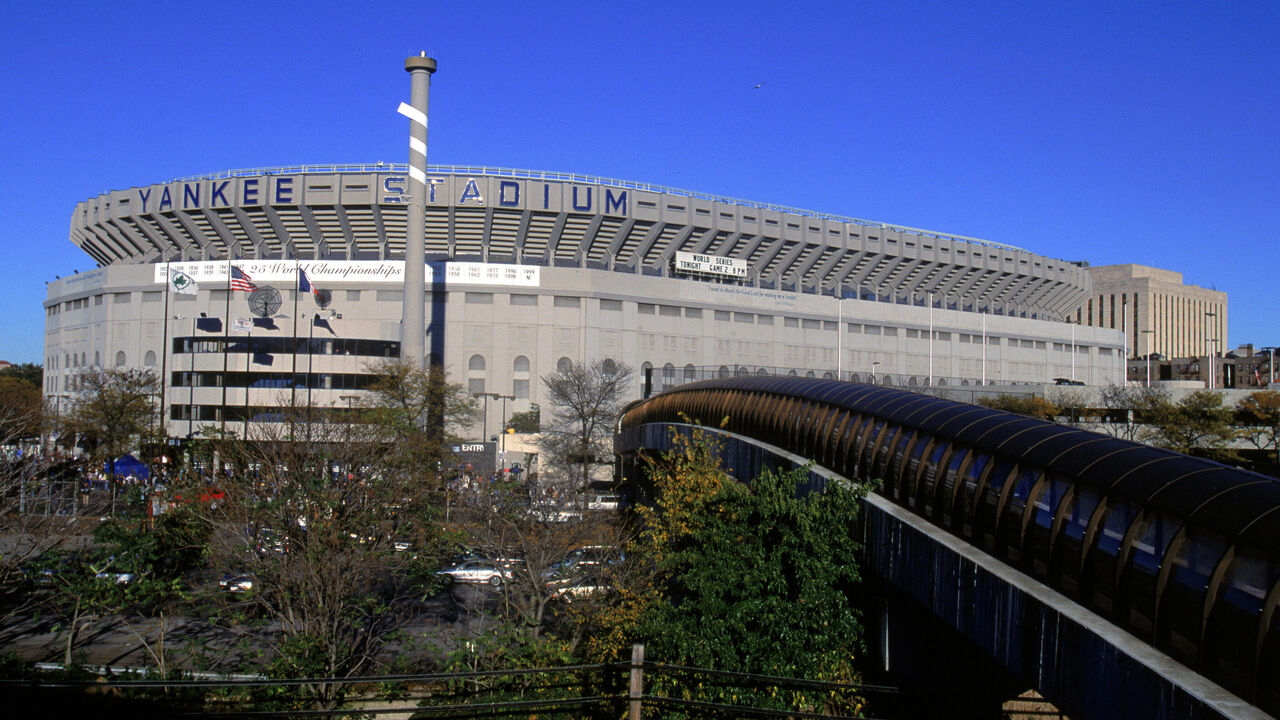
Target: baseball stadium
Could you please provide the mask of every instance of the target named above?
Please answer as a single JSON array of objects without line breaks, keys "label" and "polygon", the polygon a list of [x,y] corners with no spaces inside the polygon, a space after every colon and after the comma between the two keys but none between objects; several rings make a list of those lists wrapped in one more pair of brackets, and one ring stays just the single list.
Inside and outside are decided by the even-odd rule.
[{"label": "baseball stadium", "polygon": [[[1118,331],[1079,326],[1065,321],[1091,292],[1084,264],[1047,258],[1016,247],[972,238],[653,185],[560,173],[480,167],[431,166],[425,181],[424,360],[443,363],[451,379],[474,392],[510,396],[509,414],[541,402],[541,378],[565,363],[611,358],[635,368],[635,395],[710,376],[796,374],[907,387],[982,386],[1052,382],[1056,377],[1097,385],[1122,379],[1124,336]],[[112,191],[76,204],[69,236],[98,266],[49,283],[46,302],[46,394],[57,406],[76,392],[76,375],[91,367],[150,367],[164,378],[164,411],[170,435],[181,437],[212,421],[273,422],[289,402],[335,408],[351,404],[370,380],[369,364],[401,353],[410,181],[408,165],[380,164],[281,167],[227,171]],[[478,429],[502,423],[495,406]]]}]

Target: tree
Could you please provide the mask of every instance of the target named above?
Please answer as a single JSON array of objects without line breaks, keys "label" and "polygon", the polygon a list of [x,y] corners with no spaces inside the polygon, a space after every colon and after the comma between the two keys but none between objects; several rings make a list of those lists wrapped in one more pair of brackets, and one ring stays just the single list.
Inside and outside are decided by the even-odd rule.
[{"label": "tree", "polygon": [[114,514],[117,490],[114,461],[140,443],[153,429],[151,424],[155,417],[155,402],[160,382],[152,371],[139,369],[105,369],[93,368],[80,375],[77,381],[80,389],[73,399],[71,409],[62,419],[64,432],[78,437],[94,459],[107,461],[113,514]]},{"label": "tree", "polygon": [[24,382],[38,389],[43,388],[43,370],[41,365],[30,363],[21,363],[8,366],[0,369],[0,378],[8,378]]},{"label": "tree", "polygon": [[1280,391],[1267,390],[1252,393],[1239,401],[1235,410],[1244,425],[1239,434],[1261,451],[1271,450],[1280,455],[1280,444],[1276,441],[1280,435]]},{"label": "tree", "polygon": [[1053,422],[1061,413],[1061,408],[1048,399],[1033,395],[999,395],[992,397],[983,397],[979,401],[983,406],[1024,415],[1034,418]]},{"label": "tree", "polygon": [[612,438],[632,376],[631,367],[610,359],[593,361],[588,365],[573,362],[542,378],[552,406],[552,418],[543,431],[542,443],[548,462],[563,473],[567,480],[576,478],[578,486],[583,489],[589,485],[592,464],[612,455]]},{"label": "tree", "polygon": [[1143,414],[1146,408],[1156,408],[1169,401],[1168,391],[1158,386],[1147,386],[1137,387],[1113,383],[1103,387],[1100,391],[1100,399],[1107,413],[1102,430],[1116,437],[1139,442],[1147,432],[1148,427],[1144,422]]},{"label": "tree", "polygon": [[533,403],[528,411],[516,412],[512,414],[507,426],[517,433],[536,433],[540,431],[540,408],[537,403]]},{"label": "tree", "polygon": [[0,447],[16,446],[20,441],[38,438],[42,432],[44,417],[44,407],[40,387],[17,377],[0,375]]},{"label": "tree", "polygon": [[[282,677],[355,677],[386,665],[384,652],[397,637],[395,632],[421,611],[416,601],[431,586],[445,542],[435,465],[414,468],[405,464],[437,450],[397,447],[415,439],[436,444],[428,418],[448,417],[457,412],[447,401],[434,416],[428,403],[406,391],[390,413],[382,406],[368,406],[365,422],[346,422],[354,418],[321,413],[311,419],[310,442],[294,439],[290,423],[261,427],[251,442],[227,437],[215,442],[228,470],[217,481],[226,498],[215,508],[206,509],[218,529],[211,549],[215,567],[226,574],[250,574],[254,579],[254,591],[226,597],[229,605],[279,626],[278,640],[269,647],[267,674]],[[341,687],[319,683],[308,687],[309,701],[324,710],[341,701]],[[408,373],[406,384],[422,389]]]},{"label": "tree", "polygon": [[1223,394],[1208,390],[1197,390],[1175,403],[1166,397],[1156,396],[1148,398],[1138,407],[1143,421],[1150,426],[1149,443],[1186,454],[1227,462],[1236,460],[1230,444],[1237,435],[1232,425],[1232,410],[1224,405]]},{"label": "tree", "polygon": [[[809,480],[807,468],[786,472],[766,472],[746,483],[738,483],[721,472],[705,436],[680,444],[653,478],[657,504],[647,538],[656,566],[656,584],[661,596],[646,607],[638,629],[655,656],[674,664],[843,682],[855,680],[854,660],[862,650],[862,625],[853,597],[860,575],[854,559],[860,552],[855,520],[864,490],[833,482],[821,492],[798,497],[798,488]],[[751,702],[780,708],[833,709],[834,700],[817,694],[783,699],[763,693]],[[720,691],[721,695],[699,699],[741,703],[748,691]]]},{"label": "tree", "polygon": [[457,432],[472,425],[480,406],[479,401],[469,395],[463,386],[449,382],[442,366],[434,365],[424,368],[408,360],[392,359],[371,367],[378,378],[362,402],[366,427],[372,434],[367,440],[382,443],[385,453],[382,463],[386,469],[413,475],[436,477],[438,467],[451,453],[450,446],[458,440]]}]

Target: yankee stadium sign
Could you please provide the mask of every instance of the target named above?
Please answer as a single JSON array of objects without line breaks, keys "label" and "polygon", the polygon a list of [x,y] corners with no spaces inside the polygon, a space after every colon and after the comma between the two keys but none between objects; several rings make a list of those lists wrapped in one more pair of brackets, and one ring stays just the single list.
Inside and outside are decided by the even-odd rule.
[{"label": "yankee stadium sign", "polygon": [[[142,213],[240,206],[283,205],[332,202],[335,181],[343,192],[369,192],[368,175],[337,174],[326,176],[273,175],[188,181],[131,190],[137,211]],[[625,216],[630,212],[630,191],[622,188],[527,179],[453,176],[446,177],[428,176],[427,204],[569,211]],[[400,203],[407,201],[408,177],[402,174],[386,174],[373,177],[381,202]],[[311,180],[304,185],[304,180],[323,177],[325,181]]]}]

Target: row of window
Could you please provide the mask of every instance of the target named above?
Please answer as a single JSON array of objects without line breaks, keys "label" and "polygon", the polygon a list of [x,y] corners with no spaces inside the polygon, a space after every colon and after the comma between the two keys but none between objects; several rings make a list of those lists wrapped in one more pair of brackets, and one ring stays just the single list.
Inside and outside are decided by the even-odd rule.
[{"label": "row of window", "polygon": [[174,355],[185,354],[216,353],[268,355],[282,354],[352,356],[394,358],[400,355],[400,341],[339,338],[273,337],[259,337],[247,336],[243,337],[173,337],[172,348]]},{"label": "row of window", "polygon": [[218,371],[173,371],[171,375],[171,388],[222,387],[242,388],[293,390],[297,389],[334,390],[367,390],[376,379],[375,375],[364,373],[330,373],[235,371],[222,372]]}]

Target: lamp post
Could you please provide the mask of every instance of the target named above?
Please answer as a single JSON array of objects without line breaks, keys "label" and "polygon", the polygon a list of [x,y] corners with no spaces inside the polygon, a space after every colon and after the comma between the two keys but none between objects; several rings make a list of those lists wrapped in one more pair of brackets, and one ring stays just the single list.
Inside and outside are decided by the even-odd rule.
[{"label": "lamp post", "polygon": [[1071,325],[1071,346],[1070,350],[1071,356],[1071,379],[1074,383],[1075,379],[1076,342],[1075,335],[1076,322],[1072,320],[1068,319],[1067,323]]},{"label": "lamp post", "polygon": [[879,361],[873,361],[871,371],[871,384],[876,384],[876,371],[877,367],[881,364]]},{"label": "lamp post", "polygon": [[1214,361],[1215,344],[1216,338],[1208,337],[1208,332],[1212,332],[1213,319],[1218,313],[1210,311],[1205,314],[1207,322],[1206,344],[1208,353],[1207,362],[1209,367],[1208,376],[1208,389],[1215,389],[1215,379],[1216,369]]},{"label": "lamp post", "polygon": [[928,350],[929,354],[928,375],[928,386],[933,387],[933,362],[934,340],[933,310],[934,304],[933,295],[933,291],[928,291],[929,313],[929,337]]},{"label": "lamp post", "polygon": [[[480,393],[473,393],[473,397],[479,397],[485,399],[502,400],[501,415],[500,420],[502,427],[500,434],[500,445],[499,454],[502,461],[502,469],[505,473],[505,436],[506,400],[514,401],[516,396],[490,392],[482,392]],[[488,437],[487,432],[487,402],[486,402],[482,422],[483,442],[487,441]]]},{"label": "lamp post", "polygon": [[844,300],[842,287],[837,287],[837,307],[838,311],[837,332],[837,380],[842,379],[843,341],[843,317],[842,313]]},{"label": "lamp post", "polygon": [[1151,345],[1153,338],[1150,337],[1155,331],[1151,329],[1144,329],[1139,332],[1144,335],[1148,335],[1147,342],[1146,367],[1146,385],[1149,389],[1151,385],[1151,354],[1152,350]]}]

